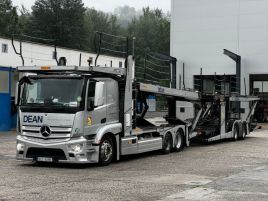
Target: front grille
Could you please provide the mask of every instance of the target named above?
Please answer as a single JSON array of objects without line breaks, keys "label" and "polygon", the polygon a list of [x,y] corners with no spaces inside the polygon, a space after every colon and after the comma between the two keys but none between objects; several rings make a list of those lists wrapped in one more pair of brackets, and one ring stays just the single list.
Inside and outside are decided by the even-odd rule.
[{"label": "front grille", "polygon": [[67,159],[63,150],[59,149],[55,149],[41,148],[29,148],[26,155],[26,158],[34,158],[34,159],[38,157],[45,157],[52,158],[58,160],[67,160]]},{"label": "front grille", "polygon": [[41,130],[41,126],[22,126],[22,135],[32,140],[40,142],[40,138],[42,140],[65,140],[70,138],[71,136],[71,132],[72,128],[68,127],[58,127],[52,126],[50,127],[51,133],[52,134],[48,137],[47,138],[41,135],[40,128]]}]

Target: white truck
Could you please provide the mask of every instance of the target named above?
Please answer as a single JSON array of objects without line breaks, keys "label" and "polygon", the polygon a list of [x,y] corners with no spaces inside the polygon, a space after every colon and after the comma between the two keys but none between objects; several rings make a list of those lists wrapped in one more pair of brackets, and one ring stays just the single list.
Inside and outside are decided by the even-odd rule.
[{"label": "white truck", "polygon": [[[98,163],[102,165],[108,165],[114,160],[119,160],[121,156],[142,153],[160,149],[166,154],[172,151],[181,151],[185,146],[189,146],[192,139],[199,139],[211,141],[227,138],[244,138],[250,131],[250,120],[257,103],[253,103],[247,119],[232,118],[226,115],[228,111],[225,106],[233,101],[251,101],[255,102],[259,99],[255,97],[240,97],[216,98],[211,95],[211,99],[200,97],[200,93],[192,91],[174,89],[146,83],[134,82],[134,62],[132,56],[127,56],[125,68],[90,66],[50,66],[18,67],[17,70],[23,75],[18,84],[17,94],[18,118],[16,159],[43,162],[86,163]],[[157,94],[168,98],[168,115],[164,118],[146,119],[145,115],[147,110],[146,97],[151,94]],[[188,121],[183,121],[176,118],[176,104],[177,100],[189,101],[198,104],[195,118]],[[136,106],[138,101],[145,105],[143,112],[138,117]],[[215,116],[219,119],[212,125],[213,129],[209,130],[209,122],[215,120]],[[213,100],[218,100],[216,108]]]},{"label": "white truck", "polygon": [[[132,67],[133,61],[131,56],[129,56],[127,68],[62,66],[18,67],[18,71],[22,73],[28,73],[19,81],[18,92],[18,124],[17,147],[17,159],[40,161],[82,163],[99,163],[103,165],[107,165],[113,160],[119,160],[122,155],[136,154],[161,149],[167,154],[172,150],[179,151],[183,148],[186,136],[188,136],[188,130],[185,125],[180,123],[170,124],[166,121],[160,122],[148,121],[142,117],[133,119],[135,111],[133,109],[133,94],[136,92],[133,90]],[[147,84],[140,83],[136,89],[138,93],[161,93],[165,95],[197,101],[199,97],[198,93],[178,90]],[[132,126],[134,121],[136,126]]]}]

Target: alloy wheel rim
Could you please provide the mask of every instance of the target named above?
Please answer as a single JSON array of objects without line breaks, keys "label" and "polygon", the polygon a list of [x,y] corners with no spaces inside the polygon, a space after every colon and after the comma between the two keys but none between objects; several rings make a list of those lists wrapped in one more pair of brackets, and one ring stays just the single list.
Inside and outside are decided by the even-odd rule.
[{"label": "alloy wheel rim", "polygon": [[102,159],[105,161],[109,161],[113,153],[112,146],[110,142],[106,140],[106,141],[103,142],[101,147],[101,151]]}]

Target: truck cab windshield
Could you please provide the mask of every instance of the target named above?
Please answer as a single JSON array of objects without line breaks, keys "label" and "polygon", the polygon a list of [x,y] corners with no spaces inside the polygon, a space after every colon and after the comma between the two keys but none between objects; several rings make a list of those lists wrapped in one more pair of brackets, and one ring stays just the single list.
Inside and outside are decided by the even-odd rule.
[{"label": "truck cab windshield", "polygon": [[57,108],[81,108],[82,104],[83,96],[82,96],[84,80],[81,78],[30,78],[30,83],[25,83],[21,99],[21,106],[27,106],[32,107],[37,106],[38,108],[42,107]]}]

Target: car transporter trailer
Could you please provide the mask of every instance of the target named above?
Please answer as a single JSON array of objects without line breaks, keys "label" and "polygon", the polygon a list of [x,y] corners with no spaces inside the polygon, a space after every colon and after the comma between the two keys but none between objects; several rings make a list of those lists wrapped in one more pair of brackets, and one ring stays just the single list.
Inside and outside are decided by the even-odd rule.
[{"label": "car transporter trailer", "polygon": [[[195,139],[201,139],[209,142],[226,138],[243,139],[250,131],[250,122],[256,106],[257,97],[208,95],[193,91],[177,89],[135,81],[134,76],[134,61],[132,56],[127,55],[125,64],[125,68],[101,67],[96,65],[97,61],[94,66],[67,66],[63,65],[51,66],[36,66],[30,67],[24,66],[16,68],[23,75],[18,84],[17,94],[18,116],[17,141],[17,159],[41,162],[88,163],[98,163],[102,165],[108,165],[114,160],[119,160],[121,156],[142,153],[161,149],[166,154],[173,150],[178,151],[182,150],[184,146],[189,146],[191,141]],[[168,113],[163,120],[155,119],[146,119],[145,115],[148,109],[146,97],[152,94],[157,94],[167,98],[168,102]],[[184,121],[176,118],[176,101],[186,101],[191,102],[198,106],[193,119]],[[243,120],[238,117],[231,117],[229,107],[232,103],[242,101],[253,102],[247,118]],[[143,112],[138,116],[136,106],[138,101],[144,104]]]}]

